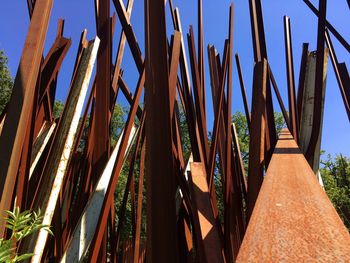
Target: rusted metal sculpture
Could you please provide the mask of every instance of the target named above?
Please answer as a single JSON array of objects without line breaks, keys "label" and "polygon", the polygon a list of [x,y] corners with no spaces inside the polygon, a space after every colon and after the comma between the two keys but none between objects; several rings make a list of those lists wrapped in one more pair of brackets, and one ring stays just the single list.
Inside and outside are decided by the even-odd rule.
[{"label": "rusted metal sculpture", "polygon": [[[202,1],[198,0],[198,16],[197,27],[190,26],[189,31],[182,28],[180,10],[174,9],[172,1],[145,1],[145,51],[140,49],[130,18],[134,1],[112,0],[117,15],[110,16],[111,0],[95,0],[96,40],[87,42],[85,29],[82,33],[65,108],[61,117],[55,121],[52,114],[57,78],[62,62],[71,44],[71,40],[63,37],[64,20],[59,21],[56,39],[46,57],[41,57],[53,1],[27,0],[28,9],[31,20],[11,99],[0,117],[0,232],[2,236],[8,235],[3,222],[4,210],[11,210],[13,206],[35,210],[40,207],[44,212],[44,224],[52,224],[53,238],[42,231],[19,245],[21,251],[33,250],[35,254],[31,262],[154,262],[272,262],[281,259],[290,262],[325,258],[329,261],[350,261],[350,237],[326,195],[317,182],[315,174],[318,169],[327,59],[328,49],[344,104],[350,121],[350,78],[345,63],[339,63],[328,29],[349,52],[349,44],[326,19],[326,0],[320,0],[319,11],[307,0],[303,0],[318,18],[317,50],[313,53],[308,52],[308,43],[304,44],[297,87],[293,67],[292,34],[289,17],[284,18],[288,104],[284,104],[267,56],[261,0],[249,0],[254,58],[253,90],[250,109],[238,53],[235,57],[250,139],[248,171],[244,167],[235,124],[231,122],[233,55],[233,24],[234,10],[233,3],[229,8],[228,34],[221,54],[212,44],[207,47],[211,94],[207,92],[206,87]],[[112,147],[110,126],[116,101],[121,91],[130,105],[130,110],[116,146]],[[130,90],[123,76],[123,54],[127,43],[139,74],[134,93]],[[120,209],[115,209],[114,196],[119,180],[119,176],[126,162],[129,166]],[[277,140],[271,86],[282,111],[286,126]],[[213,126],[208,128],[206,98],[211,95],[213,104],[214,119]],[[121,235],[128,215],[132,225],[132,232],[128,240]],[[118,43],[113,43],[117,16],[121,25],[121,34]],[[185,136],[181,125],[185,125],[190,154],[185,154],[184,142]],[[96,58],[96,72],[89,91],[88,86]],[[129,195],[132,209],[130,216],[126,211]],[[118,46],[116,57],[112,58],[112,45]],[[141,238],[142,225],[146,225],[146,238]],[[170,17],[166,17],[166,7],[170,7]],[[306,118],[314,121],[306,124]],[[310,104],[310,93],[314,98]]]}]

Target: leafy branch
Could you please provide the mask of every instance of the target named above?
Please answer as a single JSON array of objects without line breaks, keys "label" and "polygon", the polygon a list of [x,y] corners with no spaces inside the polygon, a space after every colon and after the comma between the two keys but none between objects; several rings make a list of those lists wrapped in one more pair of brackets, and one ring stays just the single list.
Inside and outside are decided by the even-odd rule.
[{"label": "leafy branch", "polygon": [[29,253],[19,254],[18,250],[20,246],[20,242],[26,237],[42,229],[53,235],[49,225],[42,224],[43,217],[39,208],[38,213],[28,211],[20,212],[19,208],[15,207],[13,211],[5,211],[8,216],[5,220],[6,224],[6,228],[11,231],[11,235],[9,239],[0,238],[0,262],[13,263],[22,261],[31,258],[35,253]]}]

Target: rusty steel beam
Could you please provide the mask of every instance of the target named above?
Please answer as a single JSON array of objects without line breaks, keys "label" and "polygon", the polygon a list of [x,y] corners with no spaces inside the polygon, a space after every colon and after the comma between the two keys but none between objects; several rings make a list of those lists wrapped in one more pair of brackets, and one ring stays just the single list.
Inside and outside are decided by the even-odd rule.
[{"label": "rusty steel beam", "polygon": [[0,155],[0,197],[1,195],[0,208],[1,213],[0,220],[0,236],[2,236],[4,231],[3,219],[5,210],[12,210],[10,206],[19,165],[21,153],[26,132],[30,118],[30,108],[32,107],[34,99],[34,92],[37,79],[40,68],[41,56],[43,51],[53,0],[37,0],[26,38],[19,66],[14,83],[14,87],[7,110],[7,117],[4,123],[0,139],[0,146],[1,150]]},{"label": "rusty steel beam", "polygon": [[180,17],[179,10],[176,8],[174,12],[175,16],[175,30],[179,31],[182,35],[181,40],[180,68],[185,102],[186,114],[186,118],[189,130],[191,145],[191,149],[193,156],[194,160],[199,161],[204,159],[204,152],[200,142],[200,138],[199,129],[198,123],[195,117],[195,112],[190,83],[190,78],[188,69],[187,58],[183,36]]},{"label": "rusty steel beam", "polygon": [[[172,102],[170,101],[169,72],[166,32],[165,11],[164,1],[160,0],[158,1],[145,1],[145,25],[146,75],[145,104],[147,112],[146,121],[146,136],[147,144],[146,159],[147,179],[146,177],[147,199],[147,262],[177,262],[178,258],[176,242],[177,237],[176,230],[176,220],[175,197],[176,189],[175,182],[176,178],[174,166],[174,158],[172,154],[172,122],[170,113]],[[159,158],[152,158],[155,156]]]},{"label": "rusty steel beam", "polygon": [[[144,140],[145,134],[144,124],[145,120],[145,111],[142,116],[134,148],[134,152],[133,153],[130,161],[129,162],[129,167],[128,176],[124,191],[122,202],[119,209],[118,216],[118,223],[116,231],[116,251],[120,250],[119,249],[121,232],[124,225],[126,209],[126,207],[128,199],[129,189],[131,193],[131,195],[133,195],[134,179],[134,172],[136,160],[140,145],[142,140]],[[134,205],[134,199],[132,196],[132,202],[131,200],[132,208]],[[132,221],[136,220],[133,215],[132,217]]]},{"label": "rusty steel beam", "polygon": [[[34,135],[35,137],[45,121],[52,121],[53,117],[52,114],[54,99],[56,88],[56,83],[57,77],[63,61],[71,45],[71,39],[63,38],[60,32],[63,32],[64,21],[60,19],[59,23],[57,36],[54,42],[45,58],[42,63],[41,70],[40,87],[38,97],[38,108],[36,112],[36,121]],[[42,119],[38,120],[40,115]]]},{"label": "rusty steel beam", "polygon": [[[45,175],[41,183],[41,187],[33,202],[33,207],[36,211],[40,206],[44,210],[43,224],[47,225],[51,224],[55,208],[59,195],[70,157],[74,142],[76,133],[79,123],[80,114],[82,110],[85,97],[88,87],[99,45],[99,39],[97,38],[90,42],[84,51],[77,72],[73,85],[67,100],[66,106],[61,119],[58,125],[57,129],[43,173]],[[36,237],[24,244],[23,249],[30,248],[35,252],[31,262],[40,262],[44,250],[48,235],[47,231],[40,230]],[[46,187],[48,187],[48,192]]]},{"label": "rusty steel beam", "polygon": [[197,40],[198,46],[198,68],[199,74],[200,86],[202,97],[202,102],[201,102],[204,106],[204,116],[206,116],[206,106],[205,108],[206,102],[205,79],[204,68],[204,53],[203,49],[204,43],[203,20],[202,6],[203,6],[202,0],[198,0],[198,42]]},{"label": "rusty steel beam", "polygon": [[122,137],[120,149],[117,156],[116,161],[113,168],[112,177],[108,185],[99,217],[97,225],[93,239],[91,243],[93,245],[90,251],[89,258],[90,262],[97,262],[102,240],[106,227],[110,206],[113,205],[113,199],[115,188],[117,184],[119,176],[123,163],[123,157],[127,149],[128,139],[133,126],[139,102],[143,88],[145,79],[145,75],[144,70],[139,79],[137,85],[133,102],[125,125],[124,132]]},{"label": "rusty steel beam", "polygon": [[345,93],[349,102],[350,98],[350,79],[348,70],[346,64],[343,62],[338,64],[340,76],[342,80],[342,83],[344,83],[345,89]]},{"label": "rusty steel beam", "polygon": [[299,117],[298,120],[298,129],[300,132],[300,119],[302,107],[302,99],[304,95],[305,80],[306,74],[307,62],[308,52],[309,54],[308,48],[309,44],[307,43],[303,43],[302,48],[302,53],[300,66],[299,77],[298,85],[297,98],[297,112]]},{"label": "rusty steel beam", "polygon": [[265,113],[267,73],[267,60],[262,61],[257,63],[254,68],[253,90],[252,101],[252,120],[251,125],[255,128],[251,130],[249,145],[249,154],[248,177],[247,210],[247,221],[248,223],[263,181],[264,167],[265,135],[265,120],[266,116]]},{"label": "rusty steel beam", "polygon": [[312,170],[288,130],[284,129],[277,144],[251,218],[236,262],[309,262],[313,261],[342,262],[350,261],[350,236],[325,192],[320,186]]},{"label": "rusty steel beam", "polygon": [[325,48],[325,36],[326,16],[327,0],[320,0],[319,3],[318,29],[317,38],[316,66],[316,70],[314,94],[314,100],[313,115],[312,128],[310,140],[307,149],[305,153],[306,158],[310,163],[313,154],[316,148],[317,142],[319,138],[321,127],[321,122],[322,114],[321,114],[323,78],[324,66],[325,58],[324,54]]},{"label": "rusty steel beam", "polygon": [[340,65],[337,58],[328,30],[326,30],[326,34],[325,39],[326,37],[326,43],[329,50],[330,57],[332,62],[332,64],[336,77],[340,91],[343,101],[348,116],[349,122],[350,120],[350,91],[349,84],[345,85],[344,81],[346,77],[346,65],[344,69],[344,65],[343,67],[343,73],[341,76],[341,72]]},{"label": "rusty steel beam", "polygon": [[[68,262],[79,262],[83,259],[87,252],[92,239],[94,235],[94,232],[98,222],[99,213],[96,211],[101,211],[103,202],[106,192],[108,184],[111,180],[113,168],[115,162],[118,154],[120,150],[121,141],[124,131],[118,141],[116,146],[113,151],[102,173],[98,183],[88,202],[85,207],[77,224],[72,235],[72,237],[60,261],[61,263]],[[136,132],[136,128],[134,126],[131,131],[130,136],[127,140],[128,142],[128,149],[131,147],[134,136]],[[127,154],[125,152],[123,158],[125,160]]]},{"label": "rusty steel beam", "polygon": [[202,145],[204,156],[204,162],[207,166],[208,161],[209,147],[207,138],[208,134],[207,130],[205,112],[205,105],[203,102],[203,97],[201,85],[200,74],[198,67],[195,48],[194,37],[193,27],[190,25],[189,34],[187,34],[189,49],[193,84],[193,91],[195,100],[196,116],[198,122],[200,137],[200,141]]},{"label": "rusty steel beam", "polygon": [[232,56],[233,48],[233,29],[234,7],[232,2],[229,9],[229,28],[228,32],[229,40],[228,59],[227,72],[227,85],[226,98],[227,102],[224,116],[225,116],[224,122],[226,130],[225,147],[225,174],[224,201],[224,244],[226,260],[229,262],[233,262],[234,256],[234,246],[233,233],[235,229],[235,226],[233,226],[232,213],[233,206],[232,201],[232,191],[233,178],[231,162],[232,152],[231,124],[232,93],[232,80],[233,54]]},{"label": "rusty steel beam", "polygon": [[214,121],[213,128],[212,143],[210,148],[209,163],[207,170],[208,181],[209,189],[211,189],[213,184],[214,177],[215,160],[217,148],[219,132],[220,128],[220,124],[225,119],[220,117],[222,111],[223,105],[224,92],[225,82],[227,71],[228,60],[229,48],[230,48],[228,39],[226,40],[224,49],[223,68],[222,74],[220,77],[220,84],[219,91],[216,97],[216,102],[214,105],[215,116]]},{"label": "rusty steel beam", "polygon": [[248,129],[250,132],[251,126],[251,116],[248,103],[244,81],[242,72],[241,67],[240,61],[238,53],[234,55],[236,56],[235,57],[237,69],[240,83],[241,93],[243,101],[246,118]]},{"label": "rusty steel beam", "polygon": [[143,60],[140,48],[139,47],[137,40],[130,23],[130,16],[125,9],[125,8],[124,4],[122,0],[113,0],[114,5],[118,15],[120,21],[131,51],[134,60],[139,73],[142,74],[143,68]]},{"label": "rusty steel beam", "polygon": [[247,183],[246,179],[245,170],[241,153],[239,142],[239,138],[236,130],[235,123],[232,123],[231,126],[231,131],[234,149],[234,152],[236,156],[236,159],[238,159],[238,164],[240,176],[241,176],[242,192],[244,200],[246,201],[247,189]]},{"label": "rusty steel beam", "polygon": [[288,114],[286,110],[281,96],[275,79],[272,71],[270,67],[270,65],[268,65],[268,75],[274,89],[275,93],[276,96],[279,103],[280,108],[281,108],[284,119],[286,124],[289,129],[290,126],[290,116],[288,116]]},{"label": "rusty steel beam", "polygon": [[141,224],[142,214],[142,208],[143,192],[144,178],[145,158],[146,140],[144,140],[141,149],[140,166],[139,173],[140,173],[139,177],[138,194],[137,202],[136,221],[136,229],[134,239],[134,263],[139,263],[140,247]]},{"label": "rusty steel beam", "polygon": [[195,211],[195,225],[194,225],[197,238],[197,247],[198,251],[197,256],[199,262],[226,262],[223,251],[219,234],[216,226],[216,220],[212,211],[211,208],[210,194],[206,178],[205,167],[202,163],[193,162],[190,165],[189,179],[191,187],[191,194]]},{"label": "rusty steel beam", "polygon": [[110,155],[110,122],[110,99],[111,77],[111,54],[112,50],[111,46],[112,40],[110,18],[110,1],[106,0],[95,0],[96,24],[96,32],[101,42],[97,57],[96,70],[96,86],[95,90],[96,94],[94,116],[94,124],[92,127],[92,135],[89,142],[93,144],[92,157],[92,171],[93,184],[97,183],[97,177],[101,172]]},{"label": "rusty steel beam", "polygon": [[289,117],[289,126],[291,133],[296,141],[297,143],[299,140],[298,133],[298,118],[296,100],[295,88],[294,69],[293,58],[292,39],[290,22],[290,18],[284,15],[284,29],[285,43],[286,65],[287,78],[288,88],[288,95]]},{"label": "rusty steel beam", "polygon": [[[208,51],[209,63],[211,83],[212,95],[212,102],[214,106],[214,115],[215,113],[216,106],[217,100],[217,96],[220,96],[220,81],[219,70],[217,60],[217,52],[214,46],[210,45],[208,45]],[[225,171],[224,167],[226,166],[225,163],[226,157],[225,159],[224,141],[226,136],[225,133],[225,125],[223,121],[221,121],[220,124],[218,142],[218,146],[220,165],[222,169],[222,177],[225,178]],[[221,119],[224,119],[224,113],[225,112],[221,111],[220,116]],[[226,104],[225,96],[224,99],[224,109]],[[211,191],[213,190],[212,188]]]},{"label": "rusty steel beam", "polygon": [[[251,25],[251,29],[253,44],[254,55],[254,59],[255,63],[262,61],[264,59],[268,60],[267,53],[264,27],[263,16],[262,11],[261,0],[249,0],[249,4]],[[275,125],[273,104],[271,91],[270,82],[267,82],[266,93],[266,107],[265,130],[266,134],[265,139],[265,158],[264,156],[266,166],[268,166],[270,159],[272,155],[273,149],[277,141],[277,138]]]},{"label": "rusty steel beam", "polygon": [[[122,30],[120,34],[119,42],[117,50],[117,53],[114,66],[112,81],[113,96],[111,96],[111,107],[114,106],[115,97],[117,97],[118,93],[118,84],[120,73],[122,61],[124,53],[125,46],[126,40],[126,36],[124,32],[124,30]],[[134,0],[128,0],[126,14],[129,19],[130,19],[133,6],[134,2]]]}]

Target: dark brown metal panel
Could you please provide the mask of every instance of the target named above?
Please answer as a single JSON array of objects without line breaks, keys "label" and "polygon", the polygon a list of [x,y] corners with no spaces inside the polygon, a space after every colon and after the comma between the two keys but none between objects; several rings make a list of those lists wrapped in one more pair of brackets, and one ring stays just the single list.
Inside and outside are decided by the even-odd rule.
[{"label": "dark brown metal panel", "polygon": [[179,61],[181,49],[181,34],[178,30],[174,32],[174,37],[172,38],[171,53],[169,56],[170,57],[169,66],[169,87],[170,109],[170,116],[173,116],[174,112],[175,103],[176,99],[175,100],[176,94],[176,90],[178,78],[177,72],[178,72]]},{"label": "dark brown metal panel", "polygon": [[[306,76],[307,61],[308,53],[309,53],[308,48],[309,44],[307,43],[303,43],[302,50],[302,54],[300,67],[299,76],[298,88],[297,97],[297,112],[299,117],[301,116],[302,106],[302,99],[304,95],[305,80]],[[300,118],[298,118],[298,130],[300,130]]]},{"label": "dark brown metal panel", "polygon": [[265,131],[265,114],[267,71],[267,63],[265,59],[263,61],[256,63],[254,69],[253,89],[252,100],[252,116],[251,125],[255,128],[251,130],[249,145],[249,155],[248,178],[247,222],[248,222],[252,212],[262,184],[264,171]]},{"label": "dark brown metal panel", "polygon": [[347,67],[345,63],[339,63],[338,65],[340,77],[341,77],[343,85],[344,85],[344,91],[346,98],[346,99],[348,103],[348,107],[346,109],[349,116],[349,112],[350,92],[350,78],[349,73]]},{"label": "dark brown metal panel", "polygon": [[95,0],[95,7],[97,18],[96,22],[97,34],[101,41],[97,57],[96,78],[96,103],[94,113],[94,117],[93,136],[89,139],[93,140],[92,169],[94,183],[96,183],[98,176],[102,170],[109,156],[110,146],[109,132],[110,110],[109,106],[110,100],[111,74],[111,38],[110,15],[110,0]]},{"label": "dark brown metal panel", "polygon": [[280,139],[277,144],[252,215],[236,262],[312,262],[316,261],[323,262],[350,262],[350,236],[325,192],[321,187],[312,170],[288,130],[281,131]]},{"label": "dark brown metal panel", "polygon": [[156,263],[165,262],[178,262],[176,225],[175,196],[175,181],[176,177],[174,167],[174,158],[172,154],[172,127],[170,111],[171,108],[169,82],[169,68],[167,58],[168,53],[167,49],[165,8],[163,0],[157,1],[145,1],[145,25],[146,71],[145,106],[147,111],[146,122],[146,136],[147,144],[146,159],[147,179],[147,261]]},{"label": "dark brown metal panel", "polygon": [[327,0],[320,0],[319,3],[318,29],[317,38],[316,66],[316,68],[314,101],[314,105],[312,126],[312,130],[310,140],[305,155],[309,162],[312,163],[310,159],[311,159],[314,153],[319,136],[321,127],[321,123],[322,109],[321,111],[322,99],[323,75],[324,65],[325,37],[326,15]]},{"label": "dark brown metal panel", "polygon": [[284,15],[284,27],[285,45],[286,63],[288,94],[289,116],[289,124],[290,130],[297,143],[299,140],[298,134],[299,134],[297,125],[298,121],[297,109],[296,105],[295,84],[294,74],[293,55],[291,29],[290,22],[290,18]]},{"label": "dark brown metal panel", "polygon": [[[7,111],[7,117],[5,120],[0,139],[0,146],[1,150],[0,157],[0,193],[1,197],[0,206],[0,211],[11,210],[10,205],[14,188],[19,163],[24,140],[30,117],[30,108],[33,104],[35,87],[37,78],[40,68],[41,57],[43,50],[45,38],[53,2],[52,0],[37,0],[32,18],[30,23],[19,67],[16,76],[13,90]],[[0,215],[0,235],[2,236],[4,230],[4,226],[2,222],[5,215]]]}]

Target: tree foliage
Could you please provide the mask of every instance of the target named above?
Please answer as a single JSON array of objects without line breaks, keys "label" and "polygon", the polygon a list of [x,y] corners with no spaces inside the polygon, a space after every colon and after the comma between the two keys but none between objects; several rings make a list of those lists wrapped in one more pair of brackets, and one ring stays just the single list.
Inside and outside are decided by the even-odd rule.
[{"label": "tree foliage", "polygon": [[62,113],[64,108],[64,103],[60,100],[58,100],[54,102],[53,111],[54,118],[58,118],[60,117]]},{"label": "tree foliage", "polygon": [[21,212],[17,206],[13,211],[6,211],[8,218],[6,218],[6,228],[11,231],[11,235],[9,239],[0,238],[0,262],[13,263],[22,261],[26,260],[30,258],[35,254],[31,253],[27,253],[19,254],[19,245],[22,240],[27,237],[42,229],[46,230],[48,233],[52,235],[50,228],[50,226],[41,224],[43,217],[39,209],[38,213],[27,211]]},{"label": "tree foliage", "polygon": [[321,175],[323,180],[325,189],[328,195],[339,215],[342,219],[344,223],[350,231],[350,158],[345,157],[340,154],[333,159],[331,155],[327,155],[327,158],[321,162],[323,166],[320,170]]},{"label": "tree foliage", "polygon": [[12,76],[8,67],[8,60],[3,50],[0,50],[0,115],[7,104],[10,98],[12,92],[13,84]]}]

